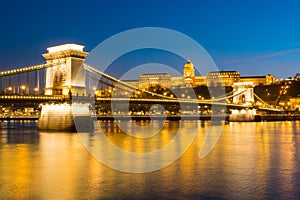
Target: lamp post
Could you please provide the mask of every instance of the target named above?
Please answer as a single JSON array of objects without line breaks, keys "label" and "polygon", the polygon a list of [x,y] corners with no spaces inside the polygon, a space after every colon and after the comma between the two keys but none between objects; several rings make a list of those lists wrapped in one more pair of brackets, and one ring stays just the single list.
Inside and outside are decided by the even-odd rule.
[{"label": "lamp post", "polygon": [[39,90],[38,86],[37,88],[36,86],[34,89],[35,94],[38,94]]},{"label": "lamp post", "polygon": [[26,88],[26,86],[25,85],[21,85],[20,88],[22,92],[20,92],[24,95],[25,92],[24,92]]},{"label": "lamp post", "polygon": [[10,85],[7,89],[8,93],[11,94],[12,92],[12,87]]}]

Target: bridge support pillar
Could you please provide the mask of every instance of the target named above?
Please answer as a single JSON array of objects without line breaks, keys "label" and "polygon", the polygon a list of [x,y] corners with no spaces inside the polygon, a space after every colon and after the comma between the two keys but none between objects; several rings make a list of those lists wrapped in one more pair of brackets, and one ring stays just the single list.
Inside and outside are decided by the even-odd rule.
[{"label": "bridge support pillar", "polygon": [[[234,90],[233,97],[233,103],[236,104],[252,107],[252,106],[254,102],[254,89],[253,91],[254,86],[252,82],[237,82],[233,84],[233,92]],[[229,121],[259,121],[261,117],[257,115],[255,109],[232,109],[229,117]]]},{"label": "bridge support pillar", "polygon": [[42,130],[63,131],[82,132],[82,131],[86,132],[90,132],[94,130],[93,118],[90,116],[89,105],[91,104],[85,103],[74,103],[72,104],[66,103],[62,104],[46,104],[42,105],[41,115],[38,122],[38,128]]},{"label": "bridge support pillar", "polygon": [[82,66],[84,60],[88,53],[83,51],[84,46],[79,45],[75,44],[66,44],[47,48],[48,53],[42,55],[46,60],[46,62],[53,65],[53,67],[47,68],[46,71],[45,95],[61,95],[68,96],[70,92],[74,95],[85,95],[86,91],[85,84],[85,79],[84,70]]},{"label": "bridge support pillar", "polygon": [[246,105],[247,106],[251,106],[254,102],[254,89],[253,91],[254,86],[252,82],[237,82],[233,84],[233,91],[234,91],[233,95],[234,95],[233,99],[233,103],[238,104]]}]

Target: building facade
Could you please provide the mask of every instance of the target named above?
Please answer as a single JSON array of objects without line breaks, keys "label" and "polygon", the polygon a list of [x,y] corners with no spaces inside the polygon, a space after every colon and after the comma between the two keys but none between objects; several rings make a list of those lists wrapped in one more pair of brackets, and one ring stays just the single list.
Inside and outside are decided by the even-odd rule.
[{"label": "building facade", "polygon": [[295,110],[299,111],[300,109],[300,97],[293,97],[295,98],[290,98],[289,101],[291,110]]},{"label": "building facade", "polygon": [[170,75],[166,73],[159,73],[155,74],[142,74],[139,78],[139,89],[144,89],[149,87],[154,86],[160,85],[161,87],[170,88],[171,84],[171,75]]},{"label": "building facade", "polygon": [[263,85],[270,85],[274,83],[275,83],[276,79],[274,75],[269,74],[265,76],[246,76],[240,77],[240,81],[238,82],[252,82],[254,86]]},{"label": "building facade", "polygon": [[194,84],[195,88],[197,86],[206,86],[207,85],[206,76],[195,76],[194,80]]},{"label": "building facade", "polygon": [[171,87],[182,87],[184,83],[184,77],[180,76],[178,77],[171,77]]},{"label": "building facade", "polygon": [[195,74],[194,65],[188,60],[186,64],[184,66],[183,73],[184,81],[184,85],[188,87],[192,87],[194,86],[194,82]]},{"label": "building facade", "polygon": [[240,78],[240,73],[236,71],[214,71],[208,73],[206,78],[208,87],[209,86],[232,86],[234,82],[239,82]]},{"label": "building facade", "polygon": [[139,77],[139,80],[131,80],[126,82],[132,85],[137,86],[141,89],[144,89],[150,86],[159,85],[166,87],[187,87],[208,86],[212,87],[217,86],[233,86],[234,83],[238,82],[242,82],[247,83],[252,82],[253,86],[264,85],[270,85],[276,82],[276,77],[270,74],[263,76],[245,76],[241,77],[239,71],[216,71],[210,72],[205,76],[196,76],[194,66],[189,59],[185,65],[184,64],[183,71],[183,76],[172,77],[166,73],[148,74],[144,74]]}]

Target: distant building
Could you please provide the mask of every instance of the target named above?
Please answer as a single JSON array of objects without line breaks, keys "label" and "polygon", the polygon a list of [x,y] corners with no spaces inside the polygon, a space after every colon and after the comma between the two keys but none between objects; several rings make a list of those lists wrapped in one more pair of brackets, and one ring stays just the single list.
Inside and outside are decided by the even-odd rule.
[{"label": "distant building", "polygon": [[[276,80],[274,76],[270,74],[263,76],[245,76],[241,77],[239,71],[216,71],[210,72],[205,76],[196,76],[194,66],[189,59],[185,65],[184,64],[183,71],[183,76],[177,76],[172,78],[170,74],[164,73],[142,74],[139,78],[139,80],[126,80],[125,82],[141,89],[144,89],[150,86],[159,85],[166,87],[186,87],[209,86],[233,86],[234,83],[239,82],[252,82],[254,86],[263,85],[270,85],[276,82]],[[296,77],[300,77],[297,73]]]},{"label": "distant building", "polygon": [[266,76],[266,80],[265,84],[268,85],[274,84],[276,81],[276,77],[270,74],[269,74],[267,75]]},{"label": "distant building", "polygon": [[276,80],[275,77],[272,75],[269,74],[265,76],[246,76],[240,77],[239,83],[240,82],[252,82],[254,86],[263,85],[270,85],[274,83],[275,83]]},{"label": "distant building", "polygon": [[239,82],[240,77],[240,73],[236,71],[214,71],[208,73],[206,78],[208,86],[216,86],[220,85],[225,86],[232,86],[234,82]]},{"label": "distant building", "polygon": [[195,76],[194,81],[194,86],[206,86],[207,85],[206,76]]},{"label": "distant building", "polygon": [[178,87],[183,86],[184,81],[184,77],[180,76],[178,77],[171,77],[171,87]]},{"label": "distant building", "polygon": [[[143,89],[149,87],[149,86],[160,85],[164,87],[193,87],[202,85],[206,85],[206,81],[205,76],[195,76],[195,71],[194,66],[190,61],[186,61],[188,62],[184,65],[183,72],[183,76],[173,77],[170,75],[166,73],[142,74],[139,78],[138,84],[140,89]],[[133,84],[131,85],[137,84],[133,81],[130,82],[126,81],[128,83]]]},{"label": "distant building", "polygon": [[183,76],[177,77],[171,77],[171,87],[193,87],[202,85],[206,85],[206,83],[205,76],[195,76],[195,72],[194,65],[190,62],[192,61],[188,60],[183,69]]},{"label": "distant building", "polygon": [[184,84],[189,87],[192,87],[194,84],[195,74],[194,65],[188,60],[186,64],[184,66],[183,74],[184,80]]},{"label": "distant building", "polygon": [[299,112],[300,108],[300,97],[293,97],[295,98],[290,98],[289,101],[290,105],[292,110],[298,110]]},{"label": "distant building", "polygon": [[170,88],[171,84],[171,76],[169,74],[165,73],[158,73],[156,74],[142,74],[139,78],[139,88],[142,89],[147,88],[151,86],[154,86],[159,85],[166,88]]}]

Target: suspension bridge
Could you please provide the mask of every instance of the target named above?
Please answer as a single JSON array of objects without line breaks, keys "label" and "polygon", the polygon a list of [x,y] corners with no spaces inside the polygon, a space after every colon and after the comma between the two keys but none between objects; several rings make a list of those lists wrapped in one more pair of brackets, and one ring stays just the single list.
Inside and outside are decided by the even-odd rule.
[{"label": "suspension bridge", "polygon": [[[89,54],[83,51],[84,46],[73,44],[66,44],[48,48],[48,52],[42,55],[46,59],[46,63],[38,65],[12,69],[0,72],[0,102],[7,105],[19,103],[34,104],[47,103],[51,102],[56,103],[62,103],[76,97],[78,98],[89,97],[95,100],[99,105],[112,102],[119,104],[123,104],[128,101],[133,104],[161,104],[170,105],[182,103],[188,105],[224,106],[228,109],[256,109],[260,111],[271,112],[279,112],[281,111],[269,105],[253,92],[253,87],[250,83],[246,84],[234,84],[232,92],[221,96],[208,99],[196,98],[185,98],[170,94],[166,95],[144,89],[139,88],[119,79],[97,69],[97,66],[90,66],[84,63],[85,57]],[[108,92],[107,96],[96,95],[99,90]],[[113,95],[115,91],[119,91],[119,95]],[[260,106],[255,105],[258,100],[260,102]],[[136,93],[145,95],[138,95],[134,96]]]}]

